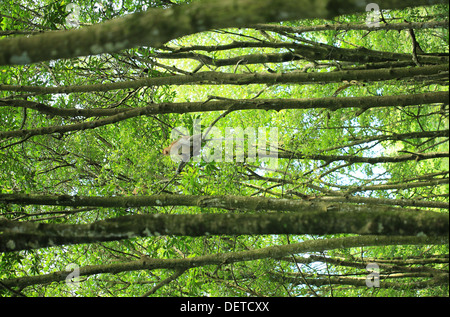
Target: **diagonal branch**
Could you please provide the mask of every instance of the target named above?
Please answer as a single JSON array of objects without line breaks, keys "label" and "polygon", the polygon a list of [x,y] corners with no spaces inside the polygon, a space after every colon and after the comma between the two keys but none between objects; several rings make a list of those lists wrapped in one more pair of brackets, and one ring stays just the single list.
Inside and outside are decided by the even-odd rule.
[{"label": "diagonal branch", "polygon": [[[160,47],[165,43],[173,39],[187,35],[217,28],[238,27],[260,23],[274,22],[304,18],[329,18],[348,13],[365,12],[367,3],[357,0],[325,0],[318,2],[306,0],[204,0],[185,5],[179,5],[166,9],[150,9],[146,12],[132,14],[97,25],[73,30],[57,32],[51,32],[30,37],[22,37],[0,40],[0,65],[27,64],[48,60],[109,53],[140,46]],[[428,5],[442,2],[438,0],[405,0],[401,1],[391,0],[385,0],[382,5],[387,9],[401,9],[409,6]]]},{"label": "diagonal branch", "polygon": [[[80,267],[80,276],[88,276],[96,274],[116,274],[122,272],[141,270],[170,269],[177,269],[182,270],[209,265],[220,265],[245,261],[252,261],[266,258],[279,259],[293,254],[319,252],[327,250],[358,247],[398,245],[421,245],[425,244],[436,245],[448,243],[448,236],[443,238],[439,237],[437,238],[422,236],[354,236],[350,237],[335,238],[320,240],[311,240],[293,244],[272,246],[264,248],[245,251],[232,252],[215,254],[190,258],[176,259],[161,259],[149,258],[123,263],[117,263],[105,265],[92,265]],[[65,281],[68,274],[65,270],[51,273],[34,276],[26,276],[13,279],[8,279],[0,281],[7,287],[17,287],[21,289],[31,285]]]}]

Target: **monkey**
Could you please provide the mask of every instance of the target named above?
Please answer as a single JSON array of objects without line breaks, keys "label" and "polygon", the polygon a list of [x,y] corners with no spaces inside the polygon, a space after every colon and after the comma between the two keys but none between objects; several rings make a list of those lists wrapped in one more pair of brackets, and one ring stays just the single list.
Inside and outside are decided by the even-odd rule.
[{"label": "monkey", "polygon": [[[200,155],[201,151],[202,135],[200,134],[195,134],[191,136],[184,135],[172,142],[169,146],[163,149],[163,155],[170,155],[174,159],[180,162],[176,171],[176,174],[179,174],[192,157]],[[206,139],[202,141],[207,141]]]},{"label": "monkey", "polygon": [[192,136],[187,136],[185,135],[172,142],[169,146],[163,149],[163,155],[167,156],[168,154],[176,159],[181,159],[182,162],[187,162],[191,159],[189,158],[200,155],[202,141],[209,141],[207,140],[203,140],[201,134],[196,134]]},{"label": "monkey", "polygon": [[[186,136],[184,135],[178,139],[174,141],[167,147],[163,149],[163,155],[167,155],[174,154],[181,158],[181,162],[179,164],[175,174],[163,187],[163,188],[159,190],[157,194],[159,194],[165,190],[168,186],[181,172],[188,162],[192,156],[197,156],[200,154],[201,146],[202,141],[207,141],[206,137],[212,128],[220,119],[224,117],[228,114],[233,111],[232,106],[230,108],[220,115],[211,123],[209,127],[204,134],[195,134],[192,136]],[[207,102],[213,98],[208,98]],[[182,155],[185,153],[190,153],[187,155]],[[188,150],[185,148],[188,147]]]},{"label": "monkey", "polygon": [[163,149],[163,155],[167,156],[168,155],[169,155],[172,148],[172,147],[184,137],[186,138],[186,136],[183,136],[178,139],[174,141],[167,147]]},{"label": "monkey", "polygon": [[196,134],[189,136],[184,135],[174,141],[167,147],[163,149],[163,155],[171,155],[173,158],[181,160],[177,169],[176,174],[179,174],[192,157],[200,155],[202,143],[213,139],[206,139],[207,136],[212,128],[220,119],[224,117],[233,110],[229,109],[216,118],[210,125],[204,134]]}]

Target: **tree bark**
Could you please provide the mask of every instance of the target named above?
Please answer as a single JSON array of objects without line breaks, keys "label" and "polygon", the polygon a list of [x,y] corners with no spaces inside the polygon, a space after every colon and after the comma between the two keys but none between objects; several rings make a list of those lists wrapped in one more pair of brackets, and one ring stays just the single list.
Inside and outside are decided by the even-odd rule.
[{"label": "tree bark", "polygon": [[449,230],[449,214],[426,211],[407,211],[403,209],[384,208],[380,207],[365,208],[361,206],[345,206],[346,212],[336,212],[343,206],[338,204],[334,206],[329,206],[330,212],[317,211],[307,212],[284,213],[239,214],[235,213],[208,214],[154,214],[126,216],[99,221],[91,224],[59,224],[16,222],[5,220],[0,220],[0,252],[34,249],[59,245],[102,242],[133,238],[165,235],[186,236],[235,235],[292,234],[314,234],[321,235],[346,233],[368,235],[408,235],[431,236],[448,236]]},{"label": "tree bark", "polygon": [[[295,254],[302,253],[322,252],[328,250],[358,247],[400,245],[413,245],[434,244],[438,245],[448,243],[448,237],[441,238],[409,236],[364,236],[360,237],[349,237],[313,240],[286,245],[274,246],[246,251],[232,252],[187,258],[179,259],[156,259],[146,257],[140,260],[132,261],[124,263],[120,263],[101,265],[92,265],[80,267],[80,276],[87,276],[104,273],[115,274],[122,272],[141,270],[170,269],[176,269],[180,270],[209,265],[222,265],[245,261],[252,261],[267,258],[278,259]],[[35,276],[20,277],[15,279],[7,279],[0,282],[9,287],[17,287],[21,289],[31,285],[65,281],[69,273],[65,271],[57,272]]]},{"label": "tree bark", "polygon": [[[0,41],[0,65],[27,64],[48,60],[110,53],[139,46],[159,47],[170,40],[186,35],[217,28],[238,27],[260,23],[283,21],[305,18],[332,18],[339,15],[350,13],[366,13],[366,3],[358,0],[322,0],[318,1],[300,0],[206,0],[184,5],[174,6],[167,9],[151,9],[143,13],[137,13],[89,27],[67,31],[46,33],[30,37],[19,37]],[[384,0],[382,9],[401,9],[409,6],[428,5],[442,2],[437,0],[401,0]]]}]

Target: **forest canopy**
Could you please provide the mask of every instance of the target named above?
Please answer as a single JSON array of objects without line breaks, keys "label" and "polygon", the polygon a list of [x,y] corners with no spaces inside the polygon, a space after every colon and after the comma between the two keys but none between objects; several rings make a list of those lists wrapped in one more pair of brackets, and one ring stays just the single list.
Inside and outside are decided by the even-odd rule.
[{"label": "forest canopy", "polygon": [[0,3],[0,295],[5,297],[70,296],[237,297],[448,296],[449,174],[449,26],[448,1],[384,1],[379,4],[359,1],[253,0],[97,0],[18,1],[5,0]]}]

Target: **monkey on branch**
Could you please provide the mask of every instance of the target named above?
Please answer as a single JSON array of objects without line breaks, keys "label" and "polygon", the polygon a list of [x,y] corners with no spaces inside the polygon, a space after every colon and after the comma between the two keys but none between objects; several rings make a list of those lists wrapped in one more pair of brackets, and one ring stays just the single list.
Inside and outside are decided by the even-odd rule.
[{"label": "monkey on branch", "polygon": [[206,142],[211,140],[206,139],[209,133],[212,128],[219,120],[227,115],[232,110],[228,110],[223,113],[216,119],[213,121],[204,134],[199,133],[191,136],[187,135],[184,135],[174,141],[167,147],[163,149],[163,155],[170,155],[174,159],[180,162],[176,173],[179,174],[182,170],[186,164],[193,157],[200,155],[202,146]]}]

